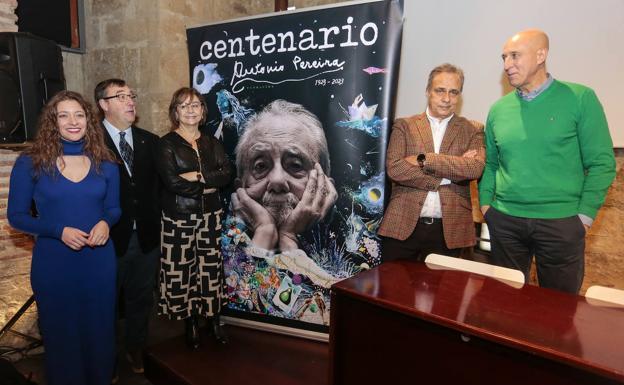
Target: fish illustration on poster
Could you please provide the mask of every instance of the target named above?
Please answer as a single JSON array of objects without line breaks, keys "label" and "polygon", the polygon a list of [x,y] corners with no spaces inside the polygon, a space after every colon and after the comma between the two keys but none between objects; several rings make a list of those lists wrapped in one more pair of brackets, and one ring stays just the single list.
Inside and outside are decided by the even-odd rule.
[{"label": "fish illustration on poster", "polygon": [[236,182],[222,196],[227,209],[221,238],[227,299],[225,313],[230,316],[323,332],[328,332],[331,284],[380,264],[380,240],[376,233],[382,217],[385,194],[385,150],[393,115],[403,20],[403,2],[384,0],[301,10],[190,28],[187,32],[191,84],[204,96],[208,109],[208,118],[204,128],[222,141],[237,171]]}]

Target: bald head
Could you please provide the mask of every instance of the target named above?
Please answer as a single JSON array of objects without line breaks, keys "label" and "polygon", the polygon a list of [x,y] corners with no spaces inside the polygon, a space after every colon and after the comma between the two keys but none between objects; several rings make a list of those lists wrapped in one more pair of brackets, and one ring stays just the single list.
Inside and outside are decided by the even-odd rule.
[{"label": "bald head", "polygon": [[546,66],[546,60],[549,48],[549,40],[547,35],[543,31],[536,29],[529,29],[517,33],[507,40],[503,48],[503,52],[502,56],[504,63],[504,69],[509,81],[511,85],[525,92],[529,92],[537,88],[546,81],[547,77]]},{"label": "bald head", "polygon": [[537,29],[528,29],[517,33],[507,40],[507,44],[513,41],[514,42],[523,41],[534,49],[536,50],[540,49],[544,49],[547,51],[549,48],[549,39],[546,33],[541,30]]}]

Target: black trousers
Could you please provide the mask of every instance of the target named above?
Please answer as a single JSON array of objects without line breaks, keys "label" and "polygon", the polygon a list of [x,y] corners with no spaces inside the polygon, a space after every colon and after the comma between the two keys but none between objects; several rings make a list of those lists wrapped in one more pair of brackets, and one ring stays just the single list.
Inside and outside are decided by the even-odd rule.
[{"label": "black trousers", "polygon": [[160,251],[157,247],[147,253],[143,253],[139,245],[137,233],[133,231],[126,254],[117,259],[117,288],[119,301],[123,301],[124,311],[125,346],[128,351],[144,348],[146,342],[149,317],[153,307],[155,286],[160,257]]},{"label": "black trousers", "polygon": [[382,238],[382,262],[399,259],[408,259],[420,261],[424,261],[427,255],[434,253],[455,257],[459,256],[461,249],[450,249],[446,246],[444,238],[442,220],[437,218],[431,223],[430,219],[420,219],[414,231],[407,239],[402,241],[397,239],[385,237]]},{"label": "black trousers", "polygon": [[492,248],[490,262],[496,265],[521,270],[528,280],[532,258],[535,257],[538,279],[540,286],[578,294],[584,277],[584,265],[585,229],[581,221],[577,216],[555,219],[535,219],[510,216],[490,207],[485,216],[490,234]]}]

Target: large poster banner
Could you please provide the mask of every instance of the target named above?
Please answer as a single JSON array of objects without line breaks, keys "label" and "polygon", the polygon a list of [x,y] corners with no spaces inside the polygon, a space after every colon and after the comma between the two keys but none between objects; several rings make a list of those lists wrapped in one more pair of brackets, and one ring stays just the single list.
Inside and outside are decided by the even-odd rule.
[{"label": "large poster banner", "polygon": [[191,28],[187,32],[192,85],[203,95],[208,106],[207,130],[222,140],[238,173],[235,185],[225,198],[229,206],[221,236],[227,299],[226,315],[323,332],[329,329],[330,285],[380,263],[380,241],[376,234],[383,212],[385,173],[385,148],[391,122],[398,71],[403,14],[401,1],[396,0],[359,3],[285,13]]}]

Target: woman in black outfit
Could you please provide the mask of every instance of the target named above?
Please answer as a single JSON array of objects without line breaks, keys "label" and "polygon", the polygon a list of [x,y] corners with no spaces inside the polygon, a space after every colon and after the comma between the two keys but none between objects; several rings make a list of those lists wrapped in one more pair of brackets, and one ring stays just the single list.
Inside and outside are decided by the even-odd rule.
[{"label": "woman in black outfit", "polygon": [[187,344],[194,350],[201,346],[198,330],[199,316],[206,317],[210,320],[210,330],[219,343],[227,343],[227,338],[221,327],[219,317],[222,299],[224,298],[222,260],[219,241],[223,211],[218,190],[231,182],[232,168],[221,143],[214,137],[200,133],[199,127],[206,119],[207,109],[201,96],[195,89],[184,87],[174,92],[169,108],[171,131],[160,139],[158,168],[165,187],[162,196],[162,229],[161,233],[162,255],[161,259],[159,312],[174,320],[185,319]]}]

